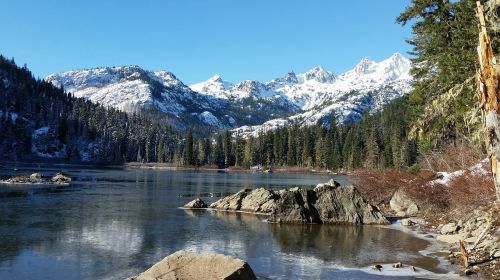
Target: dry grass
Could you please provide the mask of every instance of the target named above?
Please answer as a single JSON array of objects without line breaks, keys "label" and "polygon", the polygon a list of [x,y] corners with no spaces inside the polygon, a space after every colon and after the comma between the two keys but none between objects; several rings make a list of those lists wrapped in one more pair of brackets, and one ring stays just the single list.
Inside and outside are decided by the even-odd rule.
[{"label": "dry grass", "polygon": [[486,157],[477,147],[474,147],[469,143],[464,140],[443,146],[439,151],[431,151],[421,154],[419,160],[419,165],[423,168],[434,172],[441,171],[449,172],[456,170],[464,170],[480,161]]},{"label": "dry grass", "polygon": [[[452,219],[461,216],[476,209],[490,205],[496,199],[492,177],[489,173],[473,171],[471,167],[477,164],[485,157],[465,144],[449,145],[439,153],[432,153],[422,156],[421,164],[424,168],[416,174],[401,170],[358,170],[353,174],[359,178],[354,183],[363,196],[373,204],[378,206],[388,214],[393,214],[389,207],[389,201],[396,190],[402,188],[407,195],[418,204],[421,210],[419,215],[431,221],[442,218]],[[434,171],[444,171],[451,172],[464,169],[463,174],[454,177],[445,184],[429,183],[438,177]],[[490,165],[484,162],[483,167],[487,171]]]}]

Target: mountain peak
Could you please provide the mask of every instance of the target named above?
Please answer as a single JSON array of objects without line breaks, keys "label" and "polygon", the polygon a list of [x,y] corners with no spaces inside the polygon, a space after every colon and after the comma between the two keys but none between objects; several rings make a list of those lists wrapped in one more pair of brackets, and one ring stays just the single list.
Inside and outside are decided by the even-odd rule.
[{"label": "mountain peak", "polygon": [[223,81],[219,74],[217,74],[213,75],[209,80],[208,78],[208,82],[215,82],[222,83]]},{"label": "mountain peak", "polygon": [[294,71],[289,71],[285,76],[284,78],[283,78],[285,82],[292,84],[294,84],[298,83],[298,80],[296,74],[295,75]]},{"label": "mountain peak", "polygon": [[303,77],[305,81],[312,80],[314,80],[321,83],[331,83],[335,81],[335,76],[332,72],[325,70],[322,66],[319,66],[315,67],[303,74]]},{"label": "mountain peak", "polygon": [[356,65],[354,69],[357,74],[365,74],[367,73],[369,68],[371,65],[375,64],[375,62],[367,57],[365,57]]}]

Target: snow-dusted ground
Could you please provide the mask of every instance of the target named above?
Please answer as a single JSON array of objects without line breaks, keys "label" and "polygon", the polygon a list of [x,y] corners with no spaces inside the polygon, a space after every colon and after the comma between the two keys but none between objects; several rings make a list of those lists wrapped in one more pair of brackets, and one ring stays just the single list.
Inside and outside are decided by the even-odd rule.
[{"label": "snow-dusted ground", "polygon": [[489,174],[488,165],[489,161],[487,157],[476,164],[470,167],[465,170],[458,170],[451,172],[436,172],[438,178],[431,181],[427,183],[427,186],[442,185],[447,185],[454,179],[458,177],[463,176],[466,172],[471,174],[475,176],[481,176]]}]

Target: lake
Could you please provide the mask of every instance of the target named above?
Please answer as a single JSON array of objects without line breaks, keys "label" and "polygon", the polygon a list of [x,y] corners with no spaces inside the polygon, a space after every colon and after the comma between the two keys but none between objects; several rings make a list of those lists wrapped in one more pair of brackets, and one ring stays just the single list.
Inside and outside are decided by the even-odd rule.
[{"label": "lake", "polygon": [[[29,174],[35,171],[50,176],[63,169],[75,181],[69,186],[57,187],[0,185],[0,279],[120,279],[138,274],[176,250],[212,251],[240,258],[248,262],[260,279],[384,279],[388,276],[370,270],[370,265],[403,262],[418,267],[417,273],[393,272],[393,276],[400,279],[428,278],[439,279],[454,277],[438,257],[426,254],[430,242],[399,230],[394,226],[338,226],[316,225],[284,225],[265,223],[265,217],[248,214],[198,210],[184,210],[178,208],[198,196],[210,204],[222,195],[236,192],[242,188],[263,187],[277,189],[293,186],[314,186],[333,177],[326,174],[285,173],[232,173],[104,168],[65,166],[22,167],[14,172],[12,167],[5,166],[0,171],[0,177],[5,178],[14,174]],[[346,182],[347,177],[333,176],[337,181]]]}]

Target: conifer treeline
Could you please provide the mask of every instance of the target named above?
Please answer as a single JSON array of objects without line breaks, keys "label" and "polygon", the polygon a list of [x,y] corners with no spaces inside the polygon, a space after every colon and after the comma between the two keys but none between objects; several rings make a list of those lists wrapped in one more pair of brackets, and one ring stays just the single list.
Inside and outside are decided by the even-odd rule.
[{"label": "conifer treeline", "polygon": [[308,127],[290,126],[262,133],[256,137],[250,137],[246,139],[239,137],[234,137],[228,132],[218,135],[213,141],[209,139],[202,139],[193,142],[192,132],[187,134],[183,164],[194,165],[214,164],[220,167],[239,166],[247,168],[257,165],[280,167],[281,166],[293,166],[334,169],[373,168],[395,167],[400,168],[407,167],[415,163],[417,155],[417,146],[414,140],[408,140],[407,134],[408,123],[406,117],[407,106],[405,97],[393,102],[382,111],[371,115],[366,115],[361,122],[338,126],[334,119],[330,119],[330,126],[317,125]]}]

